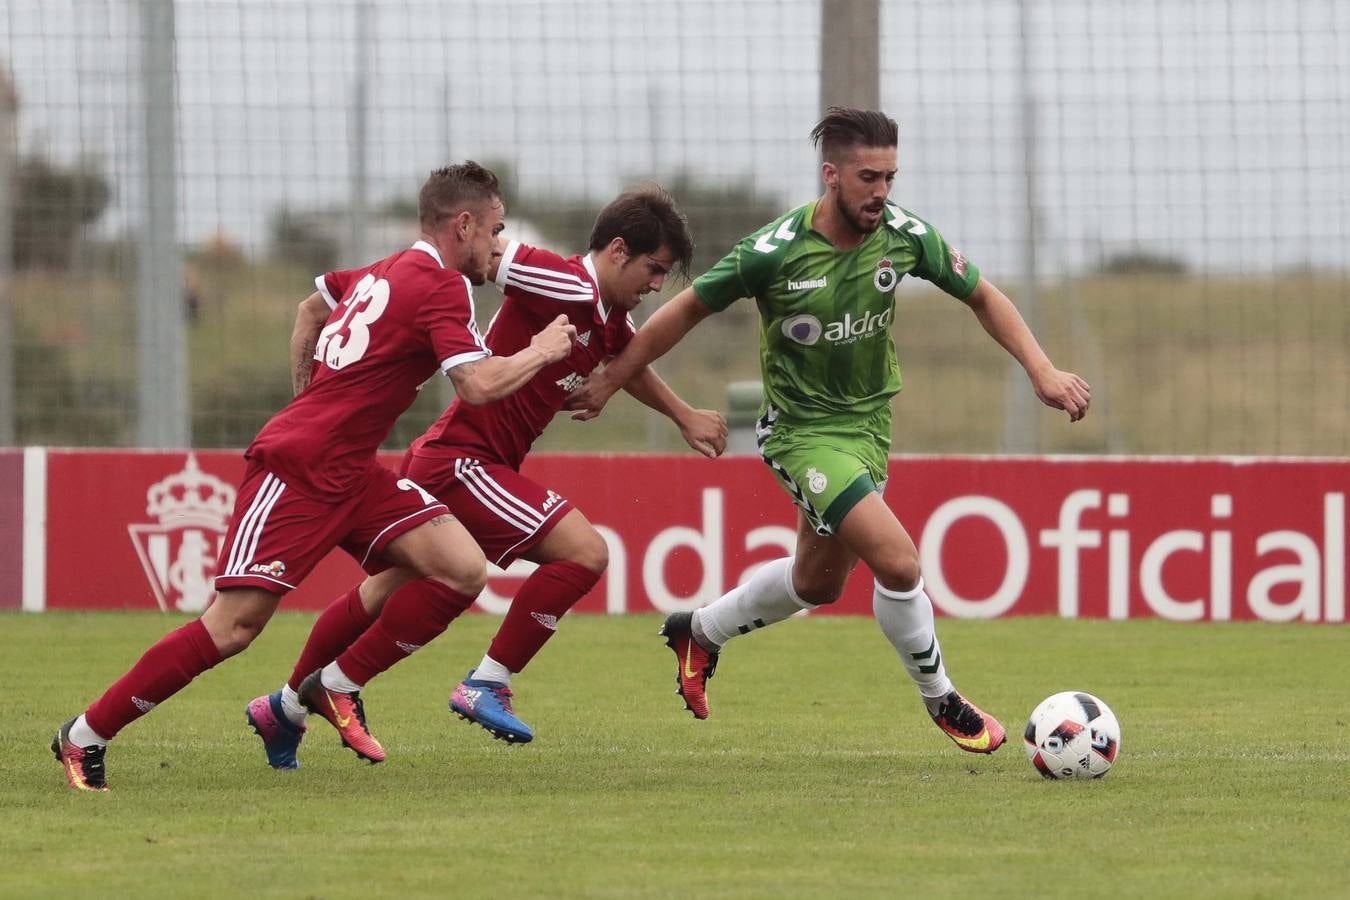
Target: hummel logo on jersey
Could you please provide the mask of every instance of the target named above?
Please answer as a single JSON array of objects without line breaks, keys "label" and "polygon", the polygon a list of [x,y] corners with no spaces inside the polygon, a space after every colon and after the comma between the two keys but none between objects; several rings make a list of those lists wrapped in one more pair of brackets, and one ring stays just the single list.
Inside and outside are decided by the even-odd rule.
[{"label": "hummel logo on jersey", "polygon": [[583,347],[588,347],[592,332],[589,330],[578,335],[576,339]]},{"label": "hummel logo on jersey", "polygon": [[531,612],[531,617],[537,621],[543,626],[551,631],[556,631],[558,621],[556,616],[549,614],[545,614],[537,612]]},{"label": "hummel logo on jersey", "polygon": [[554,383],[569,395],[579,388],[585,382],[585,377],[577,373],[571,373],[561,379],[559,379]]},{"label": "hummel logo on jersey", "polygon": [[146,700],[136,696],[132,696],[131,700],[134,706],[143,713],[149,713],[157,704],[153,702]]},{"label": "hummel logo on jersey", "polygon": [[798,281],[788,279],[787,286],[787,290],[806,290],[823,288],[827,287],[827,277],[824,276],[817,279],[809,279]]}]

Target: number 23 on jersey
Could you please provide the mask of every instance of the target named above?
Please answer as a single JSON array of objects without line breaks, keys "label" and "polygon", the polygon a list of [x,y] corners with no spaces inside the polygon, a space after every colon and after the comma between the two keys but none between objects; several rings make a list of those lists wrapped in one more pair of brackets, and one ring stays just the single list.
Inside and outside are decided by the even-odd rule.
[{"label": "number 23 on jersey", "polygon": [[324,362],[330,369],[339,370],[360,360],[368,350],[370,343],[370,326],[385,312],[389,297],[389,281],[367,273],[355,286],[342,314],[321,331],[316,347],[314,359]]}]

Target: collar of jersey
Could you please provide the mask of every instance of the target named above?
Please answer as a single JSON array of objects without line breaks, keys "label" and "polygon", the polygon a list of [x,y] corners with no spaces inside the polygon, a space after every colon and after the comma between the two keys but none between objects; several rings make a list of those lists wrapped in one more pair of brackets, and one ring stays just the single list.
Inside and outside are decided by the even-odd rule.
[{"label": "collar of jersey", "polygon": [[446,268],[436,248],[428,242],[423,240],[418,240],[413,244],[411,249],[418,250],[426,253],[432,257],[442,269]]},{"label": "collar of jersey", "polygon": [[822,233],[814,228],[814,214],[819,202],[819,198],[807,204],[802,219],[803,226],[832,249],[835,253],[842,254],[854,253],[861,249],[873,240],[874,236],[882,230],[881,226],[869,234],[855,247],[848,250],[840,250]]},{"label": "collar of jersey", "polygon": [[595,286],[596,294],[596,309],[602,323],[607,323],[608,310],[601,297],[598,277],[590,252],[582,255],[581,259],[582,263]]}]

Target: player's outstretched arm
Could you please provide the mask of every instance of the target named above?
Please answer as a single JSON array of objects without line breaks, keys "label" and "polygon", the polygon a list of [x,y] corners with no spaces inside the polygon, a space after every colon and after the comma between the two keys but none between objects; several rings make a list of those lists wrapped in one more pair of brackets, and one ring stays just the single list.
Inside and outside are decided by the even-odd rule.
[{"label": "player's outstretched arm", "polygon": [[317,341],[330,313],[329,307],[319,292],[315,291],[299,304],[290,344],[290,357],[294,395],[298,395],[310,383]]},{"label": "player's outstretched arm", "polygon": [[480,405],[500,399],[515,392],[547,365],[566,358],[571,352],[577,331],[565,315],[560,315],[533,337],[529,346],[508,357],[490,357],[476,361],[462,363],[450,369],[448,373],[455,386],[457,396],[469,405]]},{"label": "player's outstretched arm", "polygon": [[692,287],[686,288],[653,313],[619,356],[601,370],[591,374],[583,386],[569,396],[564,408],[580,412],[572,418],[587,419],[598,415],[613,394],[630,381],[638,371],[666,353],[696,325],[711,314],[711,310],[700,300]]},{"label": "player's outstretched arm", "polygon": [[[686,442],[692,449],[708,458],[720,456],[726,448],[727,428],[724,417],[715,410],[693,408],[676,394],[651,367],[644,367],[624,385],[624,390],[640,402],[670,418],[677,426]],[[574,418],[591,416],[579,412]]]},{"label": "player's outstretched arm", "polygon": [[1037,397],[1048,406],[1066,411],[1072,423],[1082,419],[1088,411],[1091,394],[1089,384],[1078,375],[1055,368],[1040,346],[1011,300],[990,282],[981,277],[976,289],[964,301],[973,311],[985,330],[1021,364],[1031,381]]}]

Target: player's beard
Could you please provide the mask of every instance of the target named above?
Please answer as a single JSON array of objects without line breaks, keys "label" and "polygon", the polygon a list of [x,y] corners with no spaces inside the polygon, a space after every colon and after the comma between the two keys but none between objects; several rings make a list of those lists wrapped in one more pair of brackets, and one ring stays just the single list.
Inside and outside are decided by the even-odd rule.
[{"label": "player's beard", "polygon": [[[864,236],[870,234],[878,229],[883,217],[879,214],[874,224],[868,224],[862,218],[862,207],[856,213],[846,204],[842,196],[837,195],[835,201],[838,212],[845,222],[858,234]],[[885,209],[883,204],[881,210]]]}]

